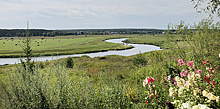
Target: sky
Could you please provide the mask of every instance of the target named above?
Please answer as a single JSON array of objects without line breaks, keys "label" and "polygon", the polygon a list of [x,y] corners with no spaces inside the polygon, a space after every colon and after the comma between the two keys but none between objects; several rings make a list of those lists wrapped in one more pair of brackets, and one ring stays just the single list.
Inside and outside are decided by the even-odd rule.
[{"label": "sky", "polygon": [[191,24],[196,23],[202,19],[207,18],[206,14],[197,15],[197,12],[194,8],[194,4],[190,2],[192,0],[0,0],[0,29],[23,29],[27,28],[27,20],[29,23],[29,28],[32,29],[109,29],[128,28],[132,28],[167,29],[167,24],[172,24],[176,25],[182,20],[187,24]]}]

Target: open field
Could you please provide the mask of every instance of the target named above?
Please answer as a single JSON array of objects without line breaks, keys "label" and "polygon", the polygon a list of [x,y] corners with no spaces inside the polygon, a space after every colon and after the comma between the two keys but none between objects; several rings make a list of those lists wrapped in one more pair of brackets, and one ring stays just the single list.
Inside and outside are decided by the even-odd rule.
[{"label": "open field", "polygon": [[165,35],[138,35],[140,36],[132,37],[130,38],[125,41],[125,42],[129,43],[140,44],[147,44],[159,46],[163,48],[164,48],[163,45],[164,43],[167,39]]},{"label": "open field", "polygon": [[[82,35],[74,36],[75,35],[71,36],[66,36],[46,37],[31,37],[31,47],[33,51],[34,52],[32,52],[34,56],[42,56],[57,55],[78,54],[92,52],[97,52],[101,51],[114,50],[126,49],[133,48],[130,46],[123,46],[123,44],[116,44],[105,42],[104,41],[104,40],[112,38],[124,38],[126,37],[131,38],[126,41],[129,43],[134,43],[151,44],[155,45],[162,46],[167,37],[163,36],[143,35],[104,35],[100,36],[100,35],[95,36],[91,35],[86,36]],[[22,49],[23,43],[22,41],[26,38],[24,37],[1,37],[0,44],[0,57],[18,57],[22,55]]]},{"label": "open field", "polygon": [[[12,65],[6,65],[0,66],[0,107],[5,108],[9,107],[14,108],[18,107],[25,108],[106,108],[166,108],[166,101],[182,100],[184,103],[189,101],[196,103],[190,105],[204,104],[214,109],[220,107],[220,102],[216,102],[220,94],[220,77],[219,68],[220,64],[218,34],[211,33],[218,37],[209,37],[209,35],[196,35],[198,34],[186,35],[180,34],[179,36],[175,34],[168,40],[168,38],[164,36],[137,35],[101,36],[70,36],[66,37],[62,36],[42,40],[43,37],[33,37],[31,48],[39,51],[39,53],[47,52],[55,52],[55,50],[65,53],[72,50],[79,52],[83,49],[88,52],[92,47],[104,50],[99,46],[104,46],[116,48],[122,44],[117,45],[104,42],[103,39],[128,37],[127,43],[135,43],[154,44],[168,49],[143,53],[132,56],[121,56],[115,55],[91,58],[88,56],[84,55],[80,57],[70,57],[57,60],[42,62],[34,62]],[[202,91],[212,94],[215,99],[208,103],[209,98],[204,96]],[[15,41],[19,41],[19,39],[10,40],[11,44]],[[176,61],[182,58],[183,63],[178,62]],[[188,75],[183,76],[184,71],[186,71]],[[148,84],[143,88],[145,81]],[[185,88],[181,94],[181,88]],[[190,84],[185,84],[188,82],[193,82]],[[181,87],[181,82],[185,86]],[[40,46],[36,45],[38,41]],[[206,75],[212,75],[208,77],[208,79]],[[181,81],[177,80],[181,77]],[[171,92],[172,88],[176,90],[172,91]],[[32,52],[36,54],[37,51]],[[11,49],[15,51],[17,49]],[[197,88],[199,92],[196,92]]]},{"label": "open field", "polygon": [[[123,46],[123,44],[116,44],[105,42],[104,41],[104,40],[112,38],[121,38],[126,36],[108,36],[62,36],[52,37],[54,38],[48,37],[31,37],[31,47],[33,51],[33,55],[37,56],[50,55],[72,54],[76,54],[92,52],[104,51],[108,50],[112,50],[127,49],[132,47],[130,46]],[[24,38],[22,39],[18,37],[13,37],[13,39],[9,38],[5,39],[6,38],[2,38],[2,40],[0,40],[0,57],[17,57],[21,55],[22,55],[22,50],[23,42],[22,42]]]}]

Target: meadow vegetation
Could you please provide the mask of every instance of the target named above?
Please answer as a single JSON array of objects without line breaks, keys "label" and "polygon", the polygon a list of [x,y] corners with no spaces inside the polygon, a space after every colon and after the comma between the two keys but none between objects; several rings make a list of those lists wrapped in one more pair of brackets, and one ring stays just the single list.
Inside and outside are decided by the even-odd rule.
[{"label": "meadow vegetation", "polygon": [[[46,37],[32,37],[31,40],[32,53],[35,56],[44,56],[59,55],[78,54],[94,52],[97,52],[111,50],[119,50],[132,48],[132,46],[123,46],[123,44],[119,44],[104,42],[104,40],[114,38],[121,38],[125,36],[123,36],[117,35],[119,36],[108,35],[106,36],[66,36]],[[17,57],[24,56],[23,51],[21,47],[24,43],[25,42],[25,38],[18,37],[8,38],[2,37],[2,40],[0,40],[0,57]]]},{"label": "meadow vegetation", "polygon": [[[191,106],[206,106],[212,108],[220,107],[219,99],[220,91],[220,76],[219,71],[220,61],[219,52],[220,54],[219,43],[220,36],[219,27],[219,22],[214,25],[210,25],[211,21],[204,21],[199,24],[191,27],[182,23],[173,27],[177,30],[175,34],[168,30],[166,35],[160,36],[139,35],[127,36],[131,38],[126,41],[133,43],[150,43],[158,45],[164,48],[168,48],[161,51],[153,51],[132,56],[119,56],[115,55],[91,58],[85,55],[80,57],[72,57],[52,61],[42,62],[35,62],[20,64],[4,66],[0,66],[0,107],[3,108],[165,108]],[[91,39],[98,40],[103,40],[105,36],[101,38],[95,36]],[[192,82],[191,86],[184,84],[183,79],[187,83]],[[194,78],[198,76],[198,81]],[[204,95],[204,90],[208,93]],[[77,38],[73,38],[72,42]],[[30,45],[34,50],[34,46]]]}]

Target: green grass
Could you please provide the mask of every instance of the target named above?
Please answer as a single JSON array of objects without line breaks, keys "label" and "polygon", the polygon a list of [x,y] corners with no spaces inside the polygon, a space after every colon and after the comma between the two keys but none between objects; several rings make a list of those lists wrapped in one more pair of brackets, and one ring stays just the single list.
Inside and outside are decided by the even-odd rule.
[{"label": "green grass", "polygon": [[[131,47],[132,46],[128,47],[123,46],[123,44],[117,44],[105,42],[103,40],[109,39],[112,38],[121,38],[125,36],[87,36],[89,37],[81,36],[67,36],[69,37],[61,36],[57,36],[59,37],[44,39],[40,39],[43,37],[32,37],[31,40],[31,47],[33,51],[33,55],[37,56],[48,55],[52,55],[71,54],[77,54],[91,52],[95,52],[109,50],[126,49]],[[0,40],[0,57],[15,57],[21,55],[22,55],[23,49],[22,51],[23,42],[22,44],[23,39],[19,40],[19,38],[14,38],[14,40],[9,39],[11,40],[4,39]]]},{"label": "green grass", "polygon": [[[112,35],[96,36],[92,36],[88,35],[87,37],[83,36],[67,36],[47,37],[31,37],[31,47],[33,51],[32,52],[34,56],[42,56],[57,55],[78,54],[91,52],[95,52],[111,50],[116,50],[132,48],[131,46],[123,46],[123,44],[117,44],[105,42],[103,40],[114,38],[126,38],[124,37],[130,38],[125,41],[129,43],[150,44],[156,45],[162,47],[163,47],[164,42],[166,41],[166,37],[163,35],[155,35],[157,36],[149,35]],[[0,41],[0,57],[19,57],[21,56],[23,52],[22,47],[23,43],[22,42],[24,38],[18,37],[13,37],[13,41],[9,38],[5,39],[5,37],[2,37]],[[40,38],[44,38],[43,40]]]},{"label": "green grass", "polygon": [[[129,37],[129,43],[145,43],[158,45],[164,47],[173,48],[159,51],[154,51],[132,56],[119,56],[115,55],[109,56],[91,58],[87,56],[77,57],[72,57],[73,67],[66,67],[67,59],[62,59],[45,62],[36,62],[35,65],[34,70],[27,70],[19,64],[15,65],[8,65],[0,66],[0,108],[27,108],[31,107],[40,108],[114,108],[165,108],[166,106],[165,102],[174,100],[168,97],[169,91],[169,87],[167,83],[163,78],[172,74],[172,78],[180,73],[182,69],[177,64],[176,59],[180,59],[183,54],[189,58],[182,58],[186,64],[186,60],[193,61],[197,69],[203,70],[203,80],[206,67],[202,63],[202,61],[196,60],[194,49],[185,44],[195,40],[194,44],[204,44],[203,40],[199,40],[198,35],[194,36],[194,40],[188,40],[189,42],[184,42],[184,40],[171,38],[174,41],[167,41],[165,36],[133,35],[122,35],[117,37]],[[73,50],[78,51],[85,48],[87,49],[99,48],[104,42],[101,40],[108,38],[117,38],[114,36],[94,36],[90,37],[74,36],[65,37],[61,36],[53,40],[53,38],[47,39],[49,43],[44,45],[39,51],[40,52],[47,49],[60,50],[62,45],[64,50],[58,52],[65,52]],[[216,66],[220,66],[219,47],[216,47],[212,44],[219,44],[215,40],[209,43],[214,47],[204,45],[204,51],[208,51],[210,47],[215,51],[207,57],[198,56],[201,60],[205,59],[209,59],[212,64]],[[152,100],[149,99],[149,89],[143,87],[143,80],[147,77],[152,77],[156,80],[152,83],[156,86],[158,93],[157,91],[159,97]],[[214,77],[212,78],[216,80],[215,95],[219,96],[220,92],[220,78],[219,69],[217,69]],[[42,39],[37,38],[32,41],[32,48],[36,50],[38,46],[34,45],[35,40],[39,41]],[[145,59],[146,64],[137,66],[135,62],[142,62],[141,59]],[[54,41],[59,41],[64,44],[57,46]],[[198,51],[201,47],[195,45],[192,47],[197,47],[196,51]],[[213,105],[216,106],[220,106],[220,102]],[[145,104],[146,97],[149,103]],[[100,41],[100,43],[93,43]],[[56,45],[49,45],[52,43]],[[48,46],[45,49],[44,46]],[[200,53],[205,54],[205,52]]]},{"label": "green grass", "polygon": [[164,35],[154,35],[156,36],[150,35],[137,35],[135,36],[134,36],[126,40],[127,43],[143,44],[145,44],[156,45],[162,47],[163,47],[164,42],[167,40],[166,36]]}]

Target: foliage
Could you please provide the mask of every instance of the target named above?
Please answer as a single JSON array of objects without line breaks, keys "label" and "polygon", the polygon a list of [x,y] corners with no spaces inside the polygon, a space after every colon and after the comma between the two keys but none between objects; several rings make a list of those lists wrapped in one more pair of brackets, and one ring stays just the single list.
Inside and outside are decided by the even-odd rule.
[{"label": "foliage", "polygon": [[69,68],[73,68],[74,63],[73,62],[72,58],[71,57],[67,57],[69,58],[66,58],[66,67]]},{"label": "foliage", "polygon": [[[220,23],[218,21],[215,25],[211,20],[203,20],[197,25],[195,24],[194,26],[184,25],[184,22],[181,22],[180,24],[173,27],[173,28],[177,29],[176,34],[167,34],[167,37],[171,46],[170,46],[174,51],[176,48],[176,51],[179,57],[184,59],[193,60],[200,62],[204,59],[210,56],[214,56],[213,55],[217,56],[220,48],[220,44],[218,40],[220,40],[219,33],[220,35],[219,26]],[[174,39],[178,39],[180,41],[172,40]]]},{"label": "foliage", "polygon": [[[218,17],[220,17],[220,1],[218,0],[208,0],[208,2],[203,0],[191,0],[191,3],[192,1],[195,5],[196,10],[200,13],[201,11],[210,12],[210,14],[209,12],[210,16],[216,13],[217,13]],[[205,5],[205,7],[200,8],[203,10],[199,10],[199,8],[203,5]]]},{"label": "foliage", "polygon": [[[187,65],[182,59],[178,59],[178,67],[179,65],[182,69],[183,68],[179,75],[172,79],[170,75],[167,79],[165,76],[165,78],[168,82],[170,87],[169,90],[169,95],[171,98],[173,102],[171,103],[173,104],[178,108],[182,107],[187,108],[183,105],[190,105],[190,107],[193,107],[202,104],[206,104],[208,107],[215,108],[219,107],[219,96],[214,96],[220,94],[215,92],[216,89],[215,78],[215,77],[218,72],[218,67],[216,67],[216,68],[209,63],[209,60],[205,61],[204,59],[204,66],[201,67],[206,67],[207,71],[203,70],[197,66],[194,65],[193,61],[187,61]],[[174,78],[174,82],[169,82]]]},{"label": "foliage", "polygon": [[134,57],[132,61],[135,66],[143,66],[147,65],[148,60],[146,60],[148,59],[144,56],[145,55],[140,53]]}]

